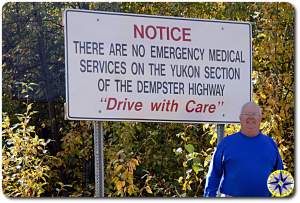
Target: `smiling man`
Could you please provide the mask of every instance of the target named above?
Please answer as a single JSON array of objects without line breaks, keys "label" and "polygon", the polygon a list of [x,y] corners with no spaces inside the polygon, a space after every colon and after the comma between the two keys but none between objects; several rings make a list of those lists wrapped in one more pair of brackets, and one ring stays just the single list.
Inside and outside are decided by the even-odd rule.
[{"label": "smiling man", "polygon": [[270,137],[263,134],[259,131],[260,124],[262,117],[261,108],[252,102],[245,103],[241,109],[240,118],[241,131],[225,138],[219,143],[212,159],[207,176],[204,194],[205,197],[216,197],[219,189],[221,196],[244,197],[270,197],[271,193],[268,191],[267,182],[268,177],[274,170],[283,170],[283,164],[276,144]]}]

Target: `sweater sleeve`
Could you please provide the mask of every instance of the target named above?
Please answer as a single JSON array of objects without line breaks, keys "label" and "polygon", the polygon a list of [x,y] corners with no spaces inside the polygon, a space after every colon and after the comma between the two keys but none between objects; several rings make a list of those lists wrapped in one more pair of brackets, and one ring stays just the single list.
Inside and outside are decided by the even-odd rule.
[{"label": "sweater sleeve", "polygon": [[219,189],[220,181],[223,175],[223,142],[221,142],[217,147],[216,151],[215,151],[209,167],[209,170],[206,179],[206,183],[204,191],[204,197],[216,197],[218,189]]},{"label": "sweater sleeve", "polygon": [[278,147],[274,140],[271,138],[271,140],[276,152],[276,162],[274,166],[273,171],[279,170],[283,170],[284,168],[282,159],[279,152]]}]

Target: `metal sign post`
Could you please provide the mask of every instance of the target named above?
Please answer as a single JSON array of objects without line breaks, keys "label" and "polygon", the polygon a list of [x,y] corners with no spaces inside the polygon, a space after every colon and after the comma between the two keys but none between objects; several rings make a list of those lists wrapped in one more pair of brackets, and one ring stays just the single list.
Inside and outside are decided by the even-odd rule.
[{"label": "metal sign post", "polygon": [[217,124],[217,144],[219,144],[222,140],[224,137],[224,124]]},{"label": "metal sign post", "polygon": [[103,139],[103,131],[102,122],[94,121],[94,153],[95,173],[95,197],[104,197],[104,166]]}]

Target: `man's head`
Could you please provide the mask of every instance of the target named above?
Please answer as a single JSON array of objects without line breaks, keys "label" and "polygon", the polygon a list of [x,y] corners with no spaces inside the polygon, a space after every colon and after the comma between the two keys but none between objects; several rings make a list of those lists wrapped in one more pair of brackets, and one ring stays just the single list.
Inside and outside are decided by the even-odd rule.
[{"label": "man's head", "polygon": [[260,107],[253,102],[249,102],[245,104],[244,104],[241,110],[240,116],[241,130],[242,133],[248,136],[254,136],[258,135],[259,131],[260,124],[262,117],[262,112]]}]

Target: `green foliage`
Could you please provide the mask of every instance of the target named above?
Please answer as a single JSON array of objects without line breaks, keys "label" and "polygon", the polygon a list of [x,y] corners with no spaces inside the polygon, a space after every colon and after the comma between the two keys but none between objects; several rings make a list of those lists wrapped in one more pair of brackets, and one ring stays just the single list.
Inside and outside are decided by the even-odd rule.
[{"label": "green foliage", "polygon": [[[9,196],[73,196],[94,196],[93,163],[93,138],[92,123],[87,121],[64,121],[63,96],[58,97],[55,101],[46,100],[44,104],[35,102],[34,107],[39,113],[32,111],[32,104],[25,107],[20,100],[13,99],[12,89],[19,81],[20,93],[26,94],[30,91],[35,93],[35,99],[48,93],[59,94],[58,88],[64,83],[64,50],[62,12],[65,8],[75,8],[157,15],[210,19],[248,21],[252,23],[253,37],[253,100],[263,108],[262,132],[271,135],[277,143],[284,161],[286,170],[294,174],[294,158],[295,142],[294,115],[295,105],[294,87],[295,83],[294,56],[295,11],[291,4],[285,3],[248,3],[240,2],[230,3],[186,2],[182,3],[162,2],[85,3],[87,2],[71,3],[46,2],[40,3],[14,3],[6,3],[3,8],[3,91],[2,100],[4,113],[3,118],[3,191]],[[114,197],[202,197],[208,165],[217,142],[216,125],[208,124],[200,124],[194,125],[169,123],[104,122],[105,188],[105,196]],[[226,136],[238,131],[239,125],[226,125],[225,130]],[[51,129],[51,143],[43,141],[41,131]],[[15,73],[21,73],[23,80],[16,81]],[[51,157],[46,151],[51,144]],[[23,97],[26,102],[33,98]],[[50,79],[45,79],[45,75],[51,76]],[[29,82],[36,84],[28,87]],[[29,126],[29,120],[35,125]]]},{"label": "green foliage", "polygon": [[[63,186],[67,185],[68,192],[64,192],[73,197],[88,196],[93,196],[94,188],[94,184],[89,184],[86,186],[84,186],[83,174],[82,173],[84,165],[83,162],[90,161],[93,157],[93,143],[91,127],[91,122],[80,121],[82,122],[69,122],[62,133],[65,134],[61,140],[61,149],[56,155],[56,157],[63,161],[56,166],[59,168],[63,168],[64,169],[61,174],[64,178],[63,182]],[[52,164],[57,164],[57,163]]]},{"label": "green foliage", "polygon": [[[192,125],[187,125],[184,131],[177,134],[176,137],[180,139],[179,147],[173,150],[177,157],[178,165],[182,167],[183,174],[177,180],[181,188],[181,192],[177,192],[178,197],[197,197],[203,191],[204,187],[205,178],[209,163],[213,150],[213,149],[210,145],[202,146],[196,138],[199,131],[196,126]],[[212,135],[213,140],[214,133],[207,132],[207,137],[211,137],[208,135]]]}]

